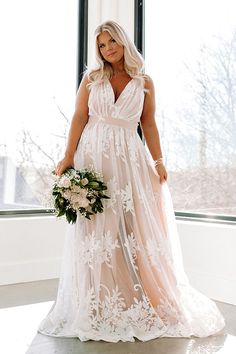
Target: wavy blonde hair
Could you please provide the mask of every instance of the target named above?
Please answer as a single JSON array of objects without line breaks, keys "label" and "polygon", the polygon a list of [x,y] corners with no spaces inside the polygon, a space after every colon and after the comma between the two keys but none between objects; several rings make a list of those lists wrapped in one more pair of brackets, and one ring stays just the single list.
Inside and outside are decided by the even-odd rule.
[{"label": "wavy blonde hair", "polygon": [[103,58],[100,52],[98,45],[98,36],[103,32],[107,31],[114,40],[120,45],[124,46],[124,68],[128,75],[132,78],[139,78],[144,84],[144,79],[147,75],[144,75],[144,60],[143,58],[125,31],[120,25],[113,21],[106,21],[98,26],[95,31],[95,67],[87,70],[88,78],[90,82],[89,86],[95,83],[103,82],[105,78],[111,79],[113,72],[112,65]]}]

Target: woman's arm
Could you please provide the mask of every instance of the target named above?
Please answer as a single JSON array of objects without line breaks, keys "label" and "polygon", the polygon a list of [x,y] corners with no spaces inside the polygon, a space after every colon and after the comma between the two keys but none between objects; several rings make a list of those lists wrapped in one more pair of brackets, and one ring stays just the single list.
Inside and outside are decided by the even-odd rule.
[{"label": "woman's arm", "polygon": [[59,162],[55,170],[56,175],[61,175],[65,169],[74,165],[74,154],[78,145],[80,137],[85,126],[88,120],[88,98],[89,94],[86,86],[88,82],[87,74],[85,75],[82,80],[80,84],[79,88],[77,92],[75,107],[75,111],[73,115],[69,131],[67,145],[64,158]]},{"label": "woman's arm", "polygon": [[[155,119],[155,113],[156,109],[155,100],[155,91],[153,82],[151,78],[147,76],[147,80],[145,80],[145,87],[148,91],[145,96],[144,105],[141,118],[141,127],[149,150],[152,156],[153,160],[157,160],[162,157],[162,153],[159,134]],[[167,173],[164,165],[161,163],[156,166],[156,169],[160,177],[160,181],[161,183],[167,180]]]}]

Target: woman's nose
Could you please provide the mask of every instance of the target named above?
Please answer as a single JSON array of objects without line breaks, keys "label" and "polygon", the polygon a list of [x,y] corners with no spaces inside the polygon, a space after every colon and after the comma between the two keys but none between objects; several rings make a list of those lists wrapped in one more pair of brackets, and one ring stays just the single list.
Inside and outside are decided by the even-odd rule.
[{"label": "woman's nose", "polygon": [[108,50],[112,49],[112,45],[113,44],[109,43],[107,45],[107,50]]}]

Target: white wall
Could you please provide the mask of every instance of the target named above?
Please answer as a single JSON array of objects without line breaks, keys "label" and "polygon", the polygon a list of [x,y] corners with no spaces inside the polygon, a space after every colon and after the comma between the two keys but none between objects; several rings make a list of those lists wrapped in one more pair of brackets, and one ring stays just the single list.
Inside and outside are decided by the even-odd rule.
[{"label": "white wall", "polygon": [[[7,284],[54,278],[59,276],[61,260],[63,253],[63,249],[65,230],[66,225],[65,221],[52,216],[46,216],[44,217],[22,218],[12,218],[0,219],[0,285]],[[236,226],[205,223],[199,222],[178,221],[177,223],[183,255],[185,270],[192,285],[205,294],[213,299],[229,303],[236,304],[236,260],[235,256],[236,242]]]},{"label": "white wall", "polygon": [[236,243],[236,225],[225,225],[221,224],[187,221],[177,221],[178,229],[183,255],[185,270],[189,278],[192,285],[210,297],[217,300],[229,303],[236,304],[236,259],[235,255]]},{"label": "white wall", "polygon": [[54,278],[58,277],[63,248],[63,244],[66,224],[64,220],[57,219],[51,215],[44,217],[0,218],[0,285],[46,279]]}]

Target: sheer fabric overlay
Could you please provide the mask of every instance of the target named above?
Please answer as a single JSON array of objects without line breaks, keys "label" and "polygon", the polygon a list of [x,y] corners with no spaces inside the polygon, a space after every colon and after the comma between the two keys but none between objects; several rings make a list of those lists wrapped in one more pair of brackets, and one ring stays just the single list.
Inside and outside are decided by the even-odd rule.
[{"label": "sheer fabric overlay", "polygon": [[225,321],[214,302],[191,286],[184,270],[180,244],[176,226],[172,202],[167,183],[162,184],[145,147],[137,132],[137,127],[142,111],[145,93],[142,83],[137,79],[132,79],[126,86],[116,102],[113,90],[108,80],[93,86],[89,96],[89,120],[82,133],[74,159],[76,169],[91,166],[103,175],[108,187],[107,193],[111,198],[105,201],[104,213],[93,216],[91,221],[78,216],[76,224],[67,226],[57,297],[47,316],[42,320],[37,331],[46,335],[61,337],[78,337],[81,341],[94,340],[102,340],[110,342],[139,340],[144,341],[159,337],[204,337],[215,334],[225,326]]}]

